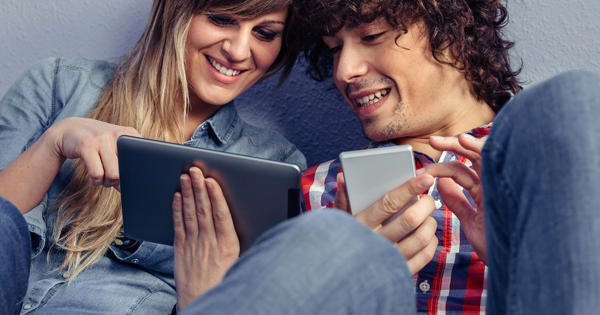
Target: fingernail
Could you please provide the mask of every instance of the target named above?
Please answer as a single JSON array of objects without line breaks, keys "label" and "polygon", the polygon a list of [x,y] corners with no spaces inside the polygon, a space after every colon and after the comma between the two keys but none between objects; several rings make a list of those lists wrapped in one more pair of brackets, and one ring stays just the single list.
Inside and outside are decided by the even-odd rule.
[{"label": "fingernail", "polygon": [[428,176],[424,176],[420,178],[418,182],[419,187],[424,189],[429,187],[432,185],[433,181],[432,182],[432,177]]},{"label": "fingernail", "polygon": [[416,175],[419,175],[424,173],[425,172],[425,168],[423,167],[424,168],[420,168],[416,170]]}]

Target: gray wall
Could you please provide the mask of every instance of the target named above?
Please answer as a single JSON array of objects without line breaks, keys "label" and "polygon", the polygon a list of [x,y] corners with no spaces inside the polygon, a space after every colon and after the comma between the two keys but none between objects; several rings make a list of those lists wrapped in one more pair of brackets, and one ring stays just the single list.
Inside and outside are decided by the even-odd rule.
[{"label": "gray wall", "polygon": [[[33,0],[3,0],[0,15],[0,94],[1,96],[28,66],[40,59],[52,56],[79,57],[117,61],[134,43],[142,32],[151,4],[151,0],[55,0],[51,1]],[[342,150],[359,148],[366,143],[359,124],[341,98],[330,81],[318,84],[306,78],[301,65],[294,70],[291,78],[276,92],[273,88],[276,78],[262,82],[241,96],[238,107],[242,115],[255,124],[277,129],[306,153],[310,164],[335,157]],[[600,13],[600,0],[573,0],[569,1],[553,0],[509,0],[508,7],[511,16],[507,35],[517,42],[513,56],[513,63],[518,64],[522,59],[524,66],[521,78],[528,84],[542,80],[559,72],[571,69],[584,69],[600,71],[600,23],[597,18]]]}]

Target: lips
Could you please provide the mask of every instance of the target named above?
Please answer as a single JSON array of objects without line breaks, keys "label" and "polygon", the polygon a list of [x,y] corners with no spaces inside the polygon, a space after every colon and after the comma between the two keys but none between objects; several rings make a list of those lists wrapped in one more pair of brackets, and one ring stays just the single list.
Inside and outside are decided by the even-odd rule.
[{"label": "lips", "polygon": [[362,92],[350,94],[349,97],[353,105],[355,111],[359,118],[364,118],[371,115],[375,111],[383,105],[387,99],[391,90],[390,88],[382,88],[384,89],[372,90],[367,90]]},{"label": "lips", "polygon": [[[361,97],[354,96],[353,99],[355,103],[358,107],[362,107],[370,105],[379,101],[389,93],[390,89],[382,89],[375,92],[371,93],[370,93]],[[363,94],[365,93],[360,93]]]},{"label": "lips", "polygon": [[237,69],[234,67],[229,67],[208,56],[207,57],[207,58],[210,64],[219,72],[227,76],[232,77],[240,75],[241,73],[245,71],[246,70],[241,69]]}]

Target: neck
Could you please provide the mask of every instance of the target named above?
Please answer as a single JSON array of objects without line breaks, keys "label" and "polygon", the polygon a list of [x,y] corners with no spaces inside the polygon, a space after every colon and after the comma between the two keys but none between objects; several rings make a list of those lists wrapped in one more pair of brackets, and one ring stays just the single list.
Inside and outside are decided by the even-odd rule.
[{"label": "neck", "polygon": [[[186,114],[184,124],[184,140],[189,140],[198,126],[204,122],[212,116],[221,106],[209,104],[203,102],[194,94],[190,92],[190,105]],[[179,106],[180,113],[180,117],[183,117],[183,106]]]},{"label": "neck", "polygon": [[466,106],[461,106],[459,110],[452,117],[436,128],[423,133],[423,135],[396,139],[392,141],[397,144],[410,144],[414,150],[426,154],[437,162],[441,156],[442,152],[435,149],[429,144],[429,136],[441,136],[448,137],[455,136],[486,124],[492,121],[495,116],[495,112],[484,102],[475,102]]}]

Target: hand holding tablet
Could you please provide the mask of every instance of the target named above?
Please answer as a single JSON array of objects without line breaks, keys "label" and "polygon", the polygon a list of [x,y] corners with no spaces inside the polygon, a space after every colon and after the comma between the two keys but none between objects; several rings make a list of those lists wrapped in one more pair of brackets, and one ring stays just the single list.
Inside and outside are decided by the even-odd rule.
[{"label": "hand holding tablet", "polygon": [[180,175],[187,172],[192,165],[201,169],[205,177],[213,178],[220,186],[227,201],[240,242],[241,251],[247,249],[261,233],[280,222],[299,214],[299,202],[300,170],[296,165],[229,153],[134,137],[122,136],[117,142],[119,161],[120,179],[124,232],[127,237],[164,244],[172,245],[174,236],[172,212],[173,197],[176,191],[180,191]]}]

